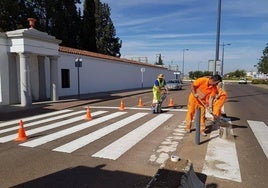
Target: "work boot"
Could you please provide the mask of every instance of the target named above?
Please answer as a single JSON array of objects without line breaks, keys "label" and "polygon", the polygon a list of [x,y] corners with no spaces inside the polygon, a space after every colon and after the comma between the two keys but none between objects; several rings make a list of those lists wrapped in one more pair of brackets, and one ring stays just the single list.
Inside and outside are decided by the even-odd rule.
[{"label": "work boot", "polygon": [[203,131],[199,133],[201,134],[200,135],[204,136],[204,137],[208,135]]},{"label": "work boot", "polygon": [[186,133],[191,133],[191,129],[185,129]]},{"label": "work boot", "polygon": [[206,125],[201,125],[200,127],[201,131],[200,129],[200,134],[203,136],[207,136],[206,132],[205,134],[206,129]]},{"label": "work boot", "polygon": [[185,125],[186,123],[185,131],[188,133],[192,132],[191,131],[191,122],[187,122],[186,120]]}]

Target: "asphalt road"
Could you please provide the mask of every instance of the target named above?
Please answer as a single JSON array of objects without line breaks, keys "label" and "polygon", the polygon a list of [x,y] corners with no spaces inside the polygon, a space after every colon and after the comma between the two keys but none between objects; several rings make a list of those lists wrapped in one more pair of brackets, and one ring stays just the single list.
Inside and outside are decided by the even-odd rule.
[{"label": "asphalt road", "polygon": [[[225,106],[225,110],[232,123],[235,136],[235,147],[240,179],[236,177],[232,179],[231,175],[213,176],[204,174],[204,167],[207,163],[207,157],[211,143],[216,139],[212,139],[210,134],[206,137],[202,137],[199,146],[195,142],[195,131],[189,135],[183,132],[183,122],[187,108],[187,99],[189,92],[189,85],[184,86],[183,90],[177,91],[171,91],[163,105],[165,111],[160,114],[152,114],[150,108],[152,97],[150,90],[132,91],[121,93],[109,93],[109,95],[97,95],[89,99],[85,96],[80,100],[69,100],[56,103],[44,103],[36,105],[27,110],[17,111],[17,107],[0,111],[1,118],[0,125],[0,188],[13,187],[88,187],[93,188],[120,187],[146,187],[161,165],[173,154],[192,161],[196,173],[203,174],[203,181],[207,187],[215,187],[262,188],[268,185],[267,175],[268,171],[267,158],[260,144],[249,125],[248,120],[254,121],[260,121],[268,125],[267,112],[267,100],[268,90],[250,85],[239,85],[235,83],[226,83],[225,88],[228,93],[228,100]],[[18,134],[18,122],[21,118],[24,122],[25,131],[28,138],[24,143],[14,141]],[[90,107],[90,112],[93,118],[89,121],[85,120],[87,106]],[[138,107],[138,101],[141,96],[144,107]],[[222,173],[229,167],[217,166]],[[122,111],[118,108],[123,100],[125,109]],[[174,102],[173,106],[169,107],[171,97]],[[41,114],[49,114],[47,117],[37,117]],[[50,114],[56,112],[62,114]]]}]

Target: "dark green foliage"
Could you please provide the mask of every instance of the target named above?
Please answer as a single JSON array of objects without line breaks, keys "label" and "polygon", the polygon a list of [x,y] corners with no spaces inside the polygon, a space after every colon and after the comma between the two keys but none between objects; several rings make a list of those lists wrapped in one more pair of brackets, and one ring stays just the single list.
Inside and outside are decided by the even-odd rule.
[{"label": "dark green foliage", "polygon": [[85,0],[84,3],[84,8],[82,22],[81,38],[84,39],[80,41],[80,45],[79,47],[85,50],[91,51],[93,52],[97,52],[96,41],[96,32],[95,13],[95,4],[94,0]]},{"label": "dark green foliage", "polygon": [[228,73],[224,76],[227,78],[239,78],[246,77],[246,71],[244,70],[236,70],[236,71]]},{"label": "dark green foliage", "polygon": [[254,84],[267,84],[268,86],[268,80],[266,79],[253,79],[251,83]]},{"label": "dark green foliage", "polygon": [[158,65],[164,65],[161,54],[158,54],[157,58],[158,56],[157,61],[155,64]]},{"label": "dark green foliage", "polygon": [[120,57],[121,56],[120,52],[121,44],[122,46],[120,39],[116,36],[116,32],[112,21],[110,17],[110,8],[107,3],[102,3],[98,0],[95,0],[96,12],[95,11],[96,29],[96,44],[98,52],[103,54]]},{"label": "dark green foliage", "polygon": [[213,74],[213,72],[209,71],[190,71],[189,74],[189,78],[194,79],[195,79],[206,76],[212,76]]},{"label": "dark green foliage", "polygon": [[261,56],[257,65],[258,72],[265,73],[267,74],[268,72],[268,44],[267,42],[265,49],[263,51],[263,56]]},{"label": "dark green foliage", "polygon": [[10,31],[14,30],[28,27],[27,17],[28,18],[34,16],[35,16],[32,5],[31,7],[28,1],[19,0],[21,1],[7,0],[0,0],[0,32]]},{"label": "dark green foliage", "polygon": [[115,29],[110,16],[110,9],[108,4],[102,3],[98,0],[85,0],[83,14],[81,17],[81,10],[77,9],[77,5],[82,3],[80,0],[6,0],[0,0],[0,32],[4,32],[29,27],[27,19],[31,17],[36,19],[35,28],[41,31],[46,32],[50,35],[54,36],[62,41],[61,45],[100,53],[113,56],[120,56],[121,41],[116,35]]}]

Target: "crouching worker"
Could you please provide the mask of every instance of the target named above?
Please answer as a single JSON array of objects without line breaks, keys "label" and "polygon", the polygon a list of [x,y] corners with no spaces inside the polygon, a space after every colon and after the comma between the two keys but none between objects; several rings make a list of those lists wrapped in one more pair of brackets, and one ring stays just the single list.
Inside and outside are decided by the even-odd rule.
[{"label": "crouching worker", "polygon": [[153,93],[152,111],[154,113],[161,113],[162,102],[164,101],[168,92],[167,88],[166,87],[166,82],[163,74],[159,74],[156,80],[155,81],[154,85],[152,89]]},{"label": "crouching worker", "polygon": [[[221,118],[219,117],[226,115],[222,113],[222,108],[227,98],[227,94],[225,90],[223,88],[223,83],[221,82],[219,82],[217,86],[218,92],[218,93],[215,97],[214,101],[213,102],[213,113],[216,117],[217,118]],[[214,120],[215,122],[215,119]]]},{"label": "crouching worker", "polygon": [[189,95],[188,102],[188,110],[186,116],[186,129],[185,127],[186,132],[190,133],[191,132],[192,122],[195,115],[196,110],[199,106],[200,110],[200,134],[204,136],[206,136],[205,112],[206,108],[209,108],[210,112],[212,109],[212,103],[214,98],[217,93],[217,84],[222,81],[222,77],[218,75],[214,75],[210,77],[203,77],[199,78],[192,83],[191,87],[191,91]]}]

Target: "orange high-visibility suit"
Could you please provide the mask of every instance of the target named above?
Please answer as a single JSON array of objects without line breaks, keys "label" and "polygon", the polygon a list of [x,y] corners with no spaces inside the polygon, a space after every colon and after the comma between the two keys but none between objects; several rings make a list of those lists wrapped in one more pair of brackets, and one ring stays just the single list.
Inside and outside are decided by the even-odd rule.
[{"label": "orange high-visibility suit", "polygon": [[222,116],[221,115],[221,111],[222,107],[224,104],[227,98],[227,94],[225,90],[222,89],[222,83],[219,83],[218,86],[218,93],[215,98],[213,105],[213,114],[218,117]]},{"label": "orange high-visibility suit", "polygon": [[[211,85],[209,79],[211,78],[207,77],[201,77],[203,78],[199,78],[193,82],[191,88],[191,92],[188,99],[188,109],[186,117],[186,128],[185,128],[187,132],[191,132],[190,131],[192,125],[192,121],[196,111],[197,107],[200,107],[201,111],[200,112],[200,132],[204,132],[206,128],[205,121],[205,108],[199,100],[202,100],[203,103],[211,107],[212,107],[212,101],[213,97],[217,94],[217,90],[216,83],[215,85],[213,81]],[[208,104],[208,100],[209,102],[211,104]]]}]

